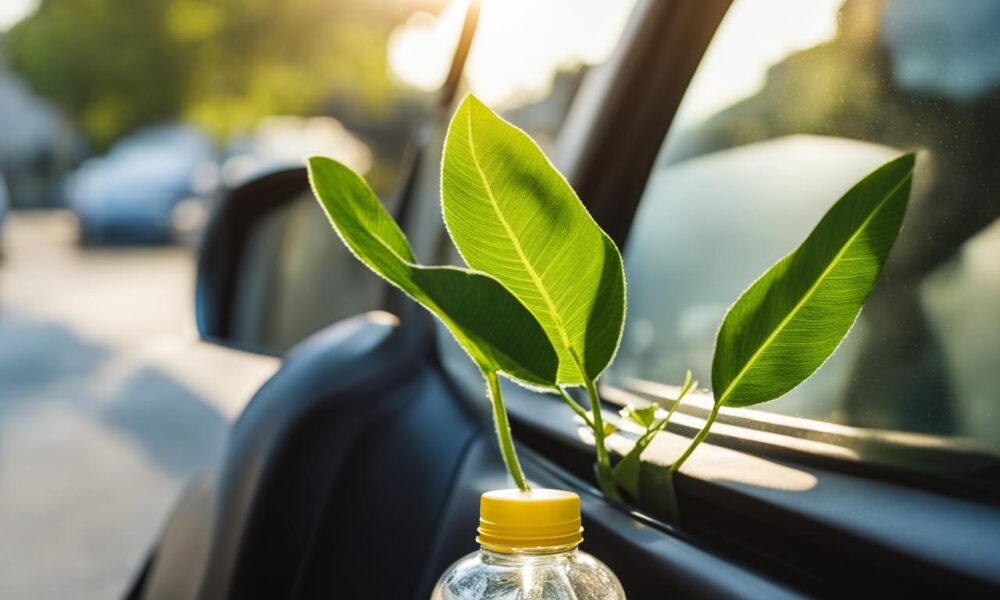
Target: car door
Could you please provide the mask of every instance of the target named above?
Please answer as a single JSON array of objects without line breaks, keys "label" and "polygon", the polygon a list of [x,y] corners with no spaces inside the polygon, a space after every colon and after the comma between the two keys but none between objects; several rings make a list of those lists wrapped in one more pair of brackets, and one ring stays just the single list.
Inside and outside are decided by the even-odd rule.
[{"label": "car door", "polygon": [[[297,346],[235,424],[222,468],[192,487],[178,508],[135,591],[147,597],[426,597],[438,573],[472,549],[478,493],[507,483],[493,439],[479,377],[447,335],[401,295],[389,291],[379,311],[344,320]],[[704,422],[708,392],[696,395],[644,456],[642,499],[612,504],[594,488],[591,445],[561,401],[518,388],[507,389],[508,410],[530,480],[580,492],[584,506],[585,548],[616,570],[630,598],[686,597],[917,596],[992,596],[998,591],[1000,514],[996,504],[997,461],[987,444],[955,439],[955,429],[918,433],[909,424],[875,430],[868,422],[836,422],[819,396],[839,384],[819,382],[796,400],[769,412],[724,409],[720,424],[675,480],[680,517],[668,520],[661,505],[661,467]],[[699,368],[701,337],[717,315],[720,294],[775,257],[766,254],[804,234],[818,207],[836,200],[839,187],[899,146],[796,131],[739,145],[704,146],[698,154],[670,154],[699,98],[711,97],[711,63],[727,43],[738,58],[747,52],[744,42],[794,6],[775,3],[762,16],[740,3],[639,3],[620,46],[608,62],[590,73],[561,130],[553,154],[601,225],[624,247],[630,285],[629,323],[619,361],[602,388],[607,419],[620,425],[611,447],[620,452],[630,444],[628,426],[615,417],[618,406],[651,402],[673,393],[680,368]],[[456,260],[439,226],[434,159],[419,170],[401,221],[420,255],[430,260]],[[775,228],[754,220],[769,209],[782,217]],[[800,38],[778,53],[812,48]],[[743,271],[722,261],[730,253],[742,262]],[[748,208],[725,204],[735,198],[757,203]],[[801,176],[789,183],[782,170]],[[772,249],[744,256],[762,245]]]}]

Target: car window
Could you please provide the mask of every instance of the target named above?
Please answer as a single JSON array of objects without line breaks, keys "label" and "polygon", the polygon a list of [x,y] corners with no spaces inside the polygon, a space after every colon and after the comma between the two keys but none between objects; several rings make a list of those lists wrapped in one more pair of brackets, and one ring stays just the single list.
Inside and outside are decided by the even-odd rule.
[{"label": "car window", "polygon": [[1000,449],[1000,295],[1000,36],[1000,4],[986,0],[969,0],[957,11],[954,4],[920,0],[855,1],[851,0],[737,0],[720,26],[687,91],[644,192],[624,253],[629,287],[627,326],[610,379],[625,387],[638,380],[679,383],[688,367],[703,384],[709,383],[715,333],[730,303],[773,263],[797,246],[828,208],[861,176],[906,149],[920,151],[908,215],[880,282],[843,346],[815,376],[779,400],[758,407],[762,410],[862,427],[971,438],[995,450]]},{"label": "car window", "polygon": [[288,204],[272,211],[251,229],[246,240],[235,286],[231,336],[236,343],[274,353],[282,353],[307,336],[327,325],[379,307],[382,290],[380,283],[361,263],[353,258],[337,236],[330,233],[328,220],[310,192],[305,192]]}]

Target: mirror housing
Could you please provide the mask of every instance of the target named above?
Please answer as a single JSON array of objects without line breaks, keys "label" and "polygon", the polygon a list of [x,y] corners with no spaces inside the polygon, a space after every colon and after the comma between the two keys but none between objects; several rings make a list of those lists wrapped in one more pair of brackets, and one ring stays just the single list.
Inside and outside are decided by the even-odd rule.
[{"label": "mirror housing", "polygon": [[248,248],[252,231],[269,216],[281,208],[289,205],[310,190],[305,167],[297,167],[277,171],[256,178],[234,189],[224,196],[210,219],[204,235],[197,266],[195,308],[197,328],[201,337],[207,341],[238,347],[247,346],[234,336],[233,327],[238,281]]}]

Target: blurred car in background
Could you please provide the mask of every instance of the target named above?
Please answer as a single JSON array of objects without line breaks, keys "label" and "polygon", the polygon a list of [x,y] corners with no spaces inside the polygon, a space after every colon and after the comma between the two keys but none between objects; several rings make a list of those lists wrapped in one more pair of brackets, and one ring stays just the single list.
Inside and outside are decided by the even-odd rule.
[{"label": "blurred car in background", "polygon": [[183,200],[197,196],[210,196],[218,184],[218,170],[214,147],[208,135],[193,126],[181,124],[164,124],[143,129],[115,144],[106,156],[88,160],[67,179],[65,191],[66,202],[76,215],[79,223],[81,244],[169,243],[175,241],[175,214]]},{"label": "blurred car in background", "polygon": [[0,258],[3,254],[3,227],[9,208],[9,196],[5,176],[0,172]]}]

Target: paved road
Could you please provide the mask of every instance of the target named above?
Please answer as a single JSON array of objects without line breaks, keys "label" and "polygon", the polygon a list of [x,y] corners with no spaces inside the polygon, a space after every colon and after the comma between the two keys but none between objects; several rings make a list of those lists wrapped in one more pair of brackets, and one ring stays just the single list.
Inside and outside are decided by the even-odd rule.
[{"label": "paved road", "polygon": [[[120,596],[161,525],[183,481],[218,459],[228,424],[254,388],[276,366],[273,361],[209,349],[196,343],[192,317],[193,255],[184,248],[81,250],[74,243],[73,221],[63,213],[14,214],[4,226],[4,258],[0,267],[0,598],[110,598]],[[239,385],[227,385],[226,373],[231,373]],[[190,375],[199,368],[213,377]]]}]

